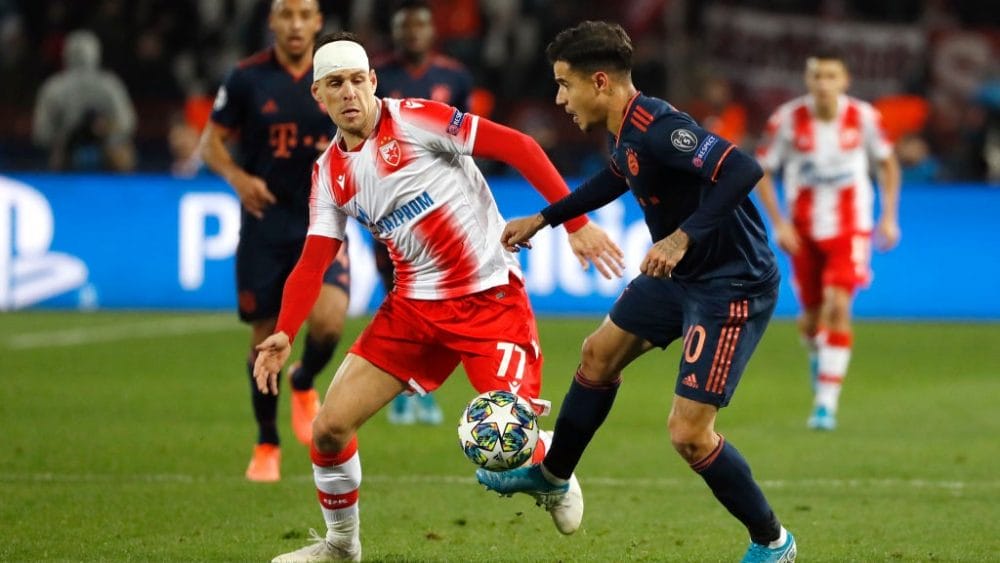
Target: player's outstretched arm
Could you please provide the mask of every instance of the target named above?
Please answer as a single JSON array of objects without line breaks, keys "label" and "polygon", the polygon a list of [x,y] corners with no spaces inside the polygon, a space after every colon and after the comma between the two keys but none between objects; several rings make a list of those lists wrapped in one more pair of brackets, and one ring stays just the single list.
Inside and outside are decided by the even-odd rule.
[{"label": "player's outstretched arm", "polygon": [[258,389],[263,393],[278,394],[278,375],[291,350],[292,341],[311,310],[321,290],[323,274],[335,257],[343,241],[333,238],[316,235],[308,235],[300,258],[287,279],[283,290],[281,306],[274,334],[270,336],[255,348],[258,354],[254,367],[254,376]]},{"label": "player's outstretched arm", "polygon": [[[536,141],[528,135],[479,116],[472,156],[501,161],[513,167],[550,203],[556,202],[570,193],[568,186]],[[586,217],[580,214],[566,220],[567,232],[574,232],[589,221]]]},{"label": "player's outstretched arm", "polygon": [[536,233],[548,224],[540,213],[532,216],[512,219],[506,224],[501,236],[501,242],[505,249],[511,252],[519,252],[521,248],[532,248],[530,240]]},{"label": "player's outstretched arm", "polygon": [[[622,251],[611,239],[604,230],[589,222],[581,228],[569,234],[569,243],[574,254],[578,259],[583,269],[587,270],[591,262],[605,278],[609,279],[613,276],[620,277],[624,276],[624,256]],[[541,213],[527,217],[515,218],[507,223],[501,235],[501,242],[505,249],[511,252],[519,252],[521,248],[531,248],[530,239],[540,230],[548,224]]]}]

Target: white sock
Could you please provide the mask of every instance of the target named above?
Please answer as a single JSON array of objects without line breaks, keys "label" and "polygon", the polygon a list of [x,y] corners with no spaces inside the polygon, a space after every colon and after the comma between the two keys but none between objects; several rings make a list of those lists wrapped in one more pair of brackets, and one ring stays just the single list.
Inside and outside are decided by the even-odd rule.
[{"label": "white sock", "polygon": [[357,533],[359,510],[357,493],[361,483],[362,472],[359,454],[356,450],[345,463],[329,466],[313,465],[314,476],[322,511],[328,530],[328,536],[332,533],[341,537],[346,533]]},{"label": "white sock", "polygon": [[828,331],[821,334],[818,355],[818,379],[815,400],[815,405],[825,407],[830,414],[835,414],[837,410],[842,384],[846,374],[851,354],[851,332],[842,332]]},{"label": "white sock", "polygon": [[[560,486],[568,483],[568,480],[556,476],[549,472],[542,461],[540,464],[541,471],[546,480],[552,484]],[[550,431],[539,431],[539,440],[543,445],[546,452],[550,449],[553,437],[553,433]]]},{"label": "white sock", "polygon": [[780,530],[779,538],[773,541],[768,544],[768,548],[773,549],[779,548],[784,545],[787,540],[787,533],[786,529],[782,526]]}]

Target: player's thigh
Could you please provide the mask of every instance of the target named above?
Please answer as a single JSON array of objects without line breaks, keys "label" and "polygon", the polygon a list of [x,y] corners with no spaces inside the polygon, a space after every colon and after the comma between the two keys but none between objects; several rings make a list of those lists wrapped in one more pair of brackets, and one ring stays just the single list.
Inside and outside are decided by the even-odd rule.
[{"label": "player's thigh", "polygon": [[804,309],[814,309],[820,306],[823,296],[823,286],[822,279],[826,258],[820,247],[812,240],[800,233],[801,244],[798,252],[790,257],[793,288],[801,304]]},{"label": "player's thigh", "polygon": [[610,317],[606,317],[600,326],[586,338],[583,345],[582,354],[581,370],[587,379],[597,382],[608,382],[617,378],[626,366],[654,346],[651,342],[616,325]]},{"label": "player's thigh", "polygon": [[684,318],[683,304],[685,297],[684,289],[671,279],[659,279],[640,274],[629,283],[614,304],[608,316],[613,325],[622,331],[649,343],[653,346],[664,348],[681,335]]},{"label": "player's thigh", "polygon": [[341,288],[337,286],[325,284],[321,286],[319,295],[309,315],[309,332],[312,337],[319,338],[339,338],[342,332],[349,300],[348,294]]},{"label": "player's thigh", "polygon": [[242,237],[237,247],[236,258],[236,280],[240,320],[247,322],[276,317],[280,309],[281,297],[285,281],[296,261],[298,256],[293,248],[258,243],[253,237]]},{"label": "player's thigh", "polygon": [[867,234],[854,234],[823,241],[820,245],[826,257],[822,273],[822,283],[824,287],[837,287],[842,288],[853,294],[858,288],[866,286],[870,282],[871,276],[870,264],[871,258],[871,237]]},{"label": "player's thigh", "polygon": [[339,367],[329,387],[317,418],[320,426],[338,431],[350,431],[355,430],[397,395],[406,388],[405,384],[397,378],[360,356],[349,353]]},{"label": "player's thigh", "polygon": [[676,395],[701,403],[722,407],[728,404],[741,378],[745,368],[769,322],[777,302],[777,285],[762,291],[746,295],[730,294],[716,290],[693,290],[691,299],[686,307],[683,348],[675,390]]},{"label": "player's thigh", "polygon": [[369,324],[351,347],[350,352],[363,358],[398,379],[406,386],[419,393],[431,392],[441,385],[459,364],[459,355],[442,344],[434,326],[427,322],[427,318],[433,315],[439,305],[438,302],[411,300],[394,293],[387,296]]}]

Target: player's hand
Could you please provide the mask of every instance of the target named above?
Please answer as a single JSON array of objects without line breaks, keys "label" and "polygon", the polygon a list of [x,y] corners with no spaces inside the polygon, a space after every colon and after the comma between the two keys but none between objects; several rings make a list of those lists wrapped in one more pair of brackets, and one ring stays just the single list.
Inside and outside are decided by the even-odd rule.
[{"label": "player's hand", "polygon": [[791,222],[783,221],[774,225],[774,229],[775,241],[779,247],[790,255],[797,255],[801,247],[801,239]]},{"label": "player's hand", "polygon": [[690,239],[684,231],[677,229],[665,238],[655,243],[647,253],[640,266],[640,271],[647,276],[658,278],[667,278],[671,276],[673,270],[683,257],[690,243]]},{"label": "player's hand", "polygon": [[501,242],[505,249],[511,252],[518,252],[522,248],[531,249],[530,239],[540,230],[546,226],[545,218],[540,214],[533,215],[535,216],[518,218],[511,220],[507,223],[501,235]]},{"label": "player's hand", "polygon": [[589,263],[593,263],[599,272],[607,279],[611,279],[612,275],[621,278],[624,272],[623,252],[610,238],[605,231],[591,222],[588,223],[573,233],[569,233],[569,244],[584,270],[588,269]]},{"label": "player's hand", "polygon": [[290,338],[283,332],[279,332],[269,336],[255,348],[257,355],[254,366],[254,377],[258,390],[265,394],[278,395],[278,376],[291,351]]},{"label": "player's hand", "polygon": [[262,219],[265,209],[277,201],[275,196],[268,189],[264,179],[239,171],[228,179],[231,185],[237,193],[244,208],[256,218]]},{"label": "player's hand", "polygon": [[879,222],[876,230],[875,243],[877,249],[884,252],[890,250],[896,246],[900,240],[901,234],[900,228],[897,222],[890,218],[883,217]]}]

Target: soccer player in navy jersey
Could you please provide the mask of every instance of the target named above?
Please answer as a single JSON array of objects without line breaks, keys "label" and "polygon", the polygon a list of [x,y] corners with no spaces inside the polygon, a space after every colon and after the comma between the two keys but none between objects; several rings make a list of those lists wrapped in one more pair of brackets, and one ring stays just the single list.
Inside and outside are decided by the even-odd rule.
[{"label": "soccer player in navy jersey", "polygon": [[743,561],[794,561],[796,551],[793,537],[781,526],[741,454],[714,429],[718,410],[729,403],[746,365],[768,323],[776,304],[779,275],[760,214],[747,197],[763,173],[755,160],[724,139],[717,137],[663,100],[641,95],[631,81],[632,45],[621,26],[602,22],[586,22],[560,33],[546,49],[558,88],[556,100],[584,132],[602,126],[610,132],[611,164],[567,196],[534,216],[510,221],[501,237],[508,250],[529,245],[528,240],[539,230],[596,209],[630,191],[642,208],[653,244],[640,265],[641,274],[629,283],[600,327],[584,341],[581,362],[558,415],[553,442],[542,463],[501,473],[477,470],[479,482],[502,494],[525,492],[540,500],[557,498],[568,489],[566,481],[611,408],[626,366],[653,347],[663,348],[681,338],[682,354],[668,424],[672,445],[708,485],[718,500],[748,529],[752,541]]},{"label": "soccer player in navy jersey", "polygon": [[[472,75],[457,61],[433,51],[435,33],[431,9],[425,0],[408,0],[399,4],[392,16],[391,24],[394,52],[387,57],[373,63],[379,78],[376,95],[380,97],[399,98],[423,98],[447,104],[464,112],[468,110],[468,103],[472,88]],[[416,395],[403,393],[394,400],[388,412],[390,422],[396,424],[411,424],[415,422],[436,425],[443,421],[443,415],[432,394]],[[387,294],[394,286],[393,264],[385,244],[375,243],[376,265]]]},{"label": "soccer player in navy jersey", "polygon": [[[285,280],[295,264],[306,237],[312,165],[336,133],[325,111],[311,96],[312,52],[315,39],[323,24],[317,0],[273,0],[268,23],[275,39],[274,46],[247,58],[232,70],[217,94],[211,119],[203,135],[201,152],[206,164],[228,182],[239,196],[242,206],[242,222],[236,260],[239,317],[253,328],[246,367],[251,380],[256,346],[274,330]],[[297,439],[307,445],[311,443],[312,421],[319,409],[319,398],[312,381],[329,362],[340,339],[349,295],[349,272],[346,249],[325,273],[323,289],[309,317],[309,329],[301,361],[289,369],[292,423]],[[245,476],[252,481],[275,481],[280,479],[280,445],[276,422],[277,396],[262,393],[251,383],[252,405],[258,428],[258,440]],[[237,140],[238,160],[227,150],[226,141]]]}]

